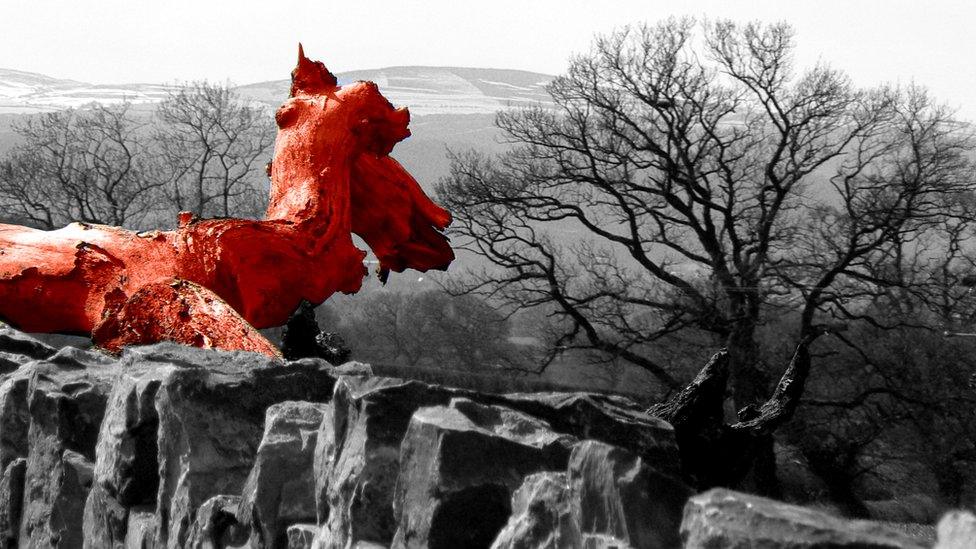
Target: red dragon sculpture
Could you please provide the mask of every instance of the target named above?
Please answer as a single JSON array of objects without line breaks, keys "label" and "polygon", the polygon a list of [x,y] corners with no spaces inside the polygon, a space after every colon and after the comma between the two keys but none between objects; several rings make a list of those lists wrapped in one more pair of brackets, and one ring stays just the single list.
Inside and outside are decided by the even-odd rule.
[{"label": "red dragon sculpture", "polygon": [[271,169],[270,203],[265,219],[258,221],[228,218],[200,220],[181,212],[177,230],[134,232],[115,227],[75,223],[51,232],[0,223],[0,318],[25,331],[91,334],[95,343],[113,352],[126,345],[170,340],[201,347],[255,351],[275,356],[280,352],[255,329],[282,325],[303,299],[318,305],[335,292],[356,293],[365,275],[364,252],[353,245],[352,232],[366,241],[380,262],[380,277],[384,280],[390,271],[445,269],[455,256],[441,231],[451,222],[450,214],[431,201],[408,172],[389,155],[395,144],[410,135],[408,109],[393,107],[370,81],[341,86],[323,64],[306,59],[300,45],[298,64],[292,73],[291,95],[275,114],[279,129]]}]

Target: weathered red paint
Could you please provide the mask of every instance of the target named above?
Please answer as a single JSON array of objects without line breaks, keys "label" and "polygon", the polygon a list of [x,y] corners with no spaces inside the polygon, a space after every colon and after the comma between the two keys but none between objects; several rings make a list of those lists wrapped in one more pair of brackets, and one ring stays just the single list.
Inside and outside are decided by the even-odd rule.
[{"label": "weathered red paint", "polygon": [[222,219],[195,220],[182,213],[177,230],[136,233],[115,227],[74,223],[53,232],[0,224],[0,317],[26,332],[91,333],[95,342],[114,351],[127,344],[172,340],[196,346],[249,350],[275,355],[278,351],[254,329],[282,325],[302,299],[319,304],[335,292],[356,293],[365,275],[364,252],[353,245],[352,232],[362,237],[379,259],[381,278],[391,271],[445,269],[455,256],[441,231],[449,224],[451,215],[430,200],[407,171],[388,155],[395,144],[410,135],[408,110],[394,108],[370,81],[341,86],[323,64],[306,59],[300,47],[298,65],[292,73],[291,96],[275,114],[279,128],[272,167],[270,204],[264,220]]}]

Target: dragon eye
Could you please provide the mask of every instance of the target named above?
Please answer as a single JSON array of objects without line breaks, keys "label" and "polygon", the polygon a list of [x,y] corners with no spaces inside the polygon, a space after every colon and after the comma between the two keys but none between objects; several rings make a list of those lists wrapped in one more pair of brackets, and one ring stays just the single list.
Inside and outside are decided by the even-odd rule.
[{"label": "dragon eye", "polygon": [[287,102],[276,111],[275,116],[276,123],[279,128],[284,128],[292,124],[297,119],[298,113],[297,105],[293,102]]}]

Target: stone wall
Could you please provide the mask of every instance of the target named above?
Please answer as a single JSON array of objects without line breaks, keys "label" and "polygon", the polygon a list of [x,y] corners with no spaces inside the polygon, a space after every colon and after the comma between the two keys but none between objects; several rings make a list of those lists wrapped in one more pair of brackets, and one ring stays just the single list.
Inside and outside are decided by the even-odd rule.
[{"label": "stone wall", "polygon": [[[933,541],[876,523],[852,522],[811,510],[721,489],[696,495],[683,481],[672,427],[624,398],[583,393],[490,394],[373,375],[368,365],[350,363],[336,367],[318,359],[278,362],[257,354],[215,352],[168,344],[128,348],[118,360],[96,352],[52,348],[5,327],[0,327],[0,547],[179,548],[474,548],[869,547],[911,548],[932,546]],[[940,547],[969,547],[975,519],[963,514],[949,517]]]}]

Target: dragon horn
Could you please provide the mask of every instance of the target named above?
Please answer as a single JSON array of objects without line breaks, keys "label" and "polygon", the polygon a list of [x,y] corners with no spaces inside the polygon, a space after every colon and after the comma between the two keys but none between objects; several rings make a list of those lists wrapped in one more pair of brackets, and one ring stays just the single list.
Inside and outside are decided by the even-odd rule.
[{"label": "dragon horn", "polygon": [[291,97],[301,94],[311,95],[329,92],[337,87],[337,79],[321,62],[310,60],[305,56],[303,46],[299,42],[298,62],[292,73]]}]

